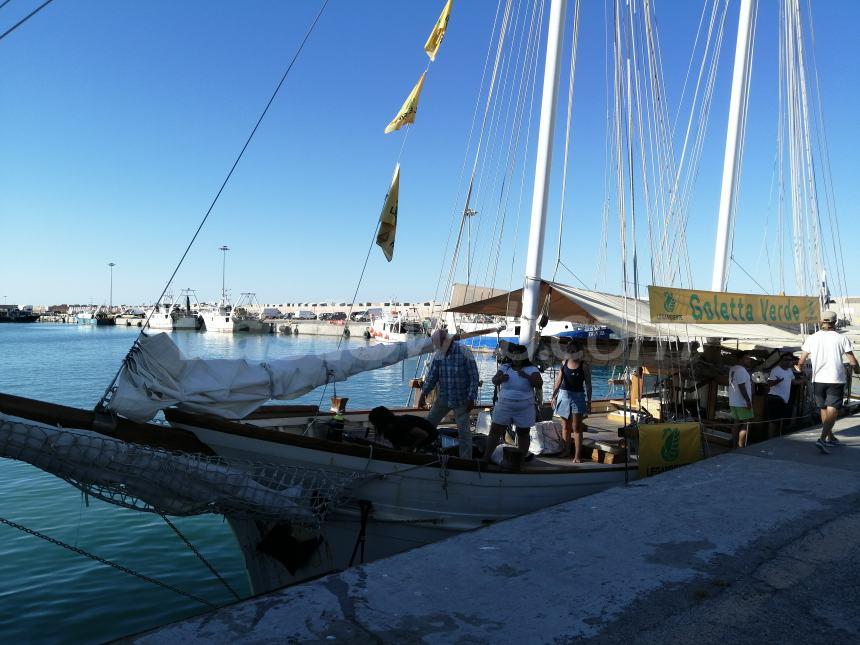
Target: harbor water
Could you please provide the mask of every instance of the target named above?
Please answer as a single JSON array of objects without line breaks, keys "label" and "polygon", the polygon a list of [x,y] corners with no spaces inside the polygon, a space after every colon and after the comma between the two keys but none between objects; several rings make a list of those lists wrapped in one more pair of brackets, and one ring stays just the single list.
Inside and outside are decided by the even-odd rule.
[{"label": "harbor water", "polygon": [[[0,634],[5,642],[96,643],[131,634],[205,611],[208,606],[4,523],[0,525]],[[83,497],[79,491],[63,481],[24,463],[0,459],[0,519],[15,523],[218,605],[234,601],[233,596],[158,515],[133,511]],[[139,330],[135,328],[33,324],[0,324],[0,392],[91,409],[109,384]],[[237,357],[259,360],[335,350],[339,341],[333,337],[209,334],[176,332],[172,337],[186,356]],[[250,595],[241,555],[226,522],[218,515],[170,519],[240,596]],[[416,376],[419,358],[400,365],[365,373],[337,386],[337,396],[349,396],[349,408],[366,408],[375,405],[403,406],[409,394],[408,381]],[[490,401],[495,364],[491,355],[476,356],[484,384],[481,400]],[[320,388],[294,401],[326,406],[333,391]],[[594,373],[594,397],[606,396],[607,372],[597,367]],[[368,342],[362,339],[343,340],[347,347]]]}]

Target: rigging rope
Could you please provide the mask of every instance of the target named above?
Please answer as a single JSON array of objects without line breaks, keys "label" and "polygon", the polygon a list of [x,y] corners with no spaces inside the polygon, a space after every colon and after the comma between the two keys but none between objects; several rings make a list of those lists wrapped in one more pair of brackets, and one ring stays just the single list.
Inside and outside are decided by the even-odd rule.
[{"label": "rigging rope", "polygon": [[10,520],[0,517],[0,523],[51,543],[104,565],[108,566],[149,583],[163,588],[195,601],[211,609],[217,609],[216,605],[196,595],[178,588],[168,583],[135,571],[129,568],[86,551],[82,549]]},{"label": "rigging rope", "polygon": [[[156,302],[160,302],[179,270],[233,174],[259,127],[265,117],[318,22],[329,1],[323,0],[322,5],[305,34],[298,48],[292,58],[236,158],[214,197],[201,221]],[[95,408],[104,408],[110,396],[112,390],[122,369],[121,365]],[[144,334],[150,319],[154,312],[153,308],[137,337],[138,340]],[[134,346],[134,342],[126,355],[126,359],[130,356]]]},{"label": "rigging rope", "polygon": [[[54,0],[46,0],[46,1],[21,19],[15,24],[0,35],[0,41],[13,32]],[[0,5],[1,8],[10,1],[8,0],[2,5]]]}]

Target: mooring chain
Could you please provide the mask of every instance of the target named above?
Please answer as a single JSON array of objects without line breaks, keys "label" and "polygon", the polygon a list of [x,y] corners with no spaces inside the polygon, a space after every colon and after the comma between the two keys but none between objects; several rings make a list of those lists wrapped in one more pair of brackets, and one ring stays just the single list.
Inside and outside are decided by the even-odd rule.
[{"label": "mooring chain", "polygon": [[165,522],[183,541],[186,545],[210,571],[229,591],[237,600],[241,600],[241,596],[237,593],[224,577],[219,574],[217,570],[213,567],[199,551],[163,512],[159,514]]},{"label": "mooring chain", "polygon": [[74,546],[4,518],[0,517],[0,522],[14,528],[93,560],[145,581],[196,601],[212,609],[217,609],[218,606],[189,592],[184,591],[167,583],[140,573]]}]

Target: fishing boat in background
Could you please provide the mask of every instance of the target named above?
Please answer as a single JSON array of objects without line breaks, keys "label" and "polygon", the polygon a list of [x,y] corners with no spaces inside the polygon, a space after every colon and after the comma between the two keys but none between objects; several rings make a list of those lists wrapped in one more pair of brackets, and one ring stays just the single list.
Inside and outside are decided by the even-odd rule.
[{"label": "fishing boat in background", "polygon": [[410,309],[400,310],[395,308],[377,315],[371,315],[371,321],[367,331],[371,339],[387,342],[403,342],[413,338],[429,335],[422,320],[418,317],[416,307]]},{"label": "fishing boat in background", "polygon": [[16,305],[0,305],[0,323],[29,323],[38,321],[39,315],[25,309],[21,309]]},{"label": "fishing boat in background", "polygon": [[[161,331],[197,331],[202,327],[203,321],[199,312],[199,306],[195,292],[191,289],[183,289],[178,298],[174,298],[173,294],[169,292],[146,313],[146,326],[154,330]],[[192,307],[192,297],[195,301]]]}]

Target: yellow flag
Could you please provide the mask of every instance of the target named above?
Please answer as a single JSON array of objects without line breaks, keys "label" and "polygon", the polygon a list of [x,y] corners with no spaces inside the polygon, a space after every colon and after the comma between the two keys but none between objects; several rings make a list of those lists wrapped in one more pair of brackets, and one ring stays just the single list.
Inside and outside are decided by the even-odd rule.
[{"label": "yellow flag", "polygon": [[448,0],[439,17],[424,46],[424,50],[427,54],[431,61],[435,61],[435,57],[445,34],[449,18],[452,5],[452,0]]},{"label": "yellow flag", "polygon": [[396,230],[399,190],[399,162],[395,169],[394,175],[379,219],[379,227],[377,235],[376,244],[380,246],[386,258],[389,262],[392,260],[394,248]]},{"label": "yellow flag", "polygon": [[394,131],[400,129],[403,125],[410,124],[414,122],[421,90],[423,85],[426,71],[420,78],[395,117],[384,130],[386,134]]}]

